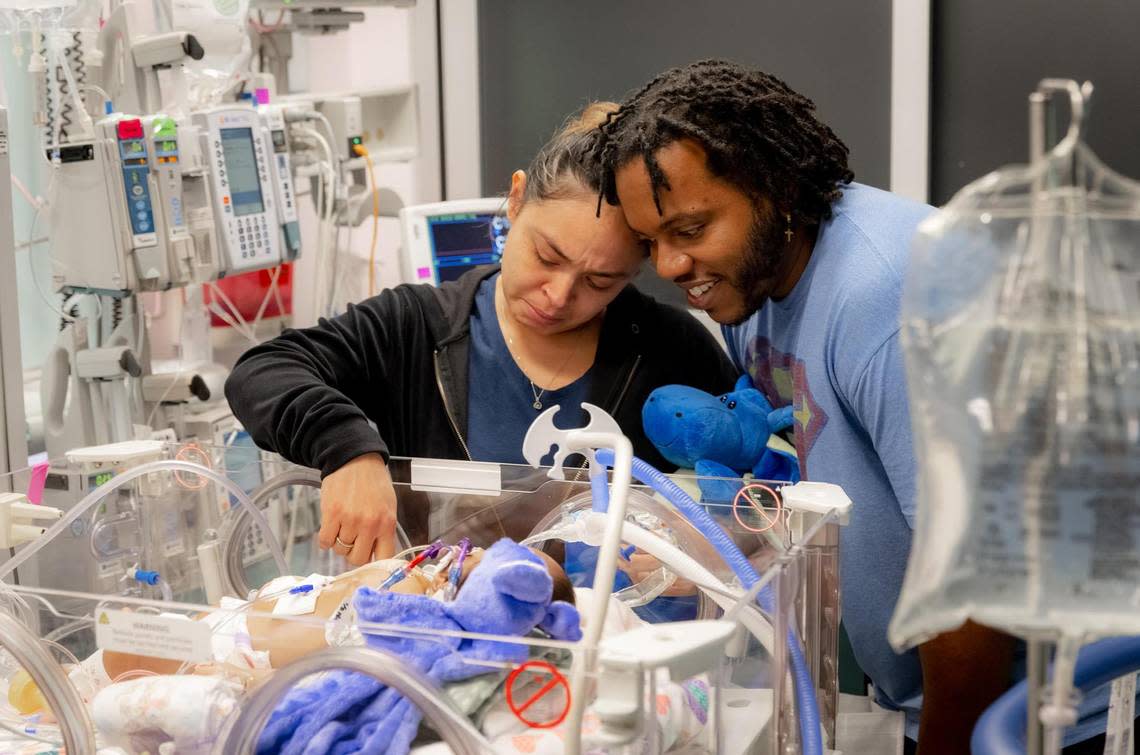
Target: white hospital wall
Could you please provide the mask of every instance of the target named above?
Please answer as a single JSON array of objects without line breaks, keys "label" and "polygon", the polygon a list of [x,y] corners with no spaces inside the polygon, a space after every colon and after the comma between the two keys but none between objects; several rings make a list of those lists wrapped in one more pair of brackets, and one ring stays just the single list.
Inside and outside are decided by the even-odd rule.
[{"label": "white hospital wall", "polygon": [[[412,42],[413,8],[364,8],[365,20],[340,33],[320,36],[294,35],[294,59],[289,69],[293,91],[345,93],[408,86],[413,83]],[[372,222],[370,217],[350,232],[341,230],[342,251],[338,258],[348,300],[359,301],[368,295],[368,263]],[[313,290],[304,284],[315,279],[316,255],[309,253],[310,240],[316,238],[317,225],[312,200],[300,203],[302,236],[305,243],[294,280],[294,306],[297,313],[312,312]],[[377,290],[400,283],[398,262],[399,226],[395,218],[380,218],[377,248]],[[399,163],[376,163],[376,184],[394,190],[406,205],[424,201],[417,181],[415,161]],[[310,324],[302,320],[299,325]]]}]

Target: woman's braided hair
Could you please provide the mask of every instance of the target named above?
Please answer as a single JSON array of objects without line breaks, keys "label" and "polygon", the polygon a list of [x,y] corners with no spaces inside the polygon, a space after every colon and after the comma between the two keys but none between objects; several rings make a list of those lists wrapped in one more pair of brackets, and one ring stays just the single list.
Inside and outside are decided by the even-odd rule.
[{"label": "woman's braided hair", "polygon": [[814,103],[773,76],[723,60],[706,60],[665,71],[628,99],[600,125],[594,153],[602,172],[599,199],[618,205],[615,178],[616,170],[638,156],[643,159],[650,177],[654,200],[660,213],[659,190],[671,188],[655,157],[658,150],[679,139],[690,138],[700,142],[707,154],[709,170],[753,197],[766,196],[782,212],[788,212],[801,224],[815,224],[831,216],[831,204],[842,195],[840,185],[852,182],[854,175],[847,165],[848,148],[828,126],[816,119]]}]

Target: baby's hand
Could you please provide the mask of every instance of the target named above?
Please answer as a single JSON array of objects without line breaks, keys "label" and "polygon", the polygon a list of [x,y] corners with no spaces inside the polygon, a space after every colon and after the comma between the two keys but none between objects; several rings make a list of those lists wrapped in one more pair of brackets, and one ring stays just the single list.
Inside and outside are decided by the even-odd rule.
[{"label": "baby's hand", "polygon": [[[618,567],[628,575],[634,584],[647,578],[663,566],[659,560],[643,551],[638,550],[629,556],[629,562],[618,559]],[[661,594],[665,596],[689,596],[697,593],[697,586],[689,580],[676,576],[674,583]]]}]

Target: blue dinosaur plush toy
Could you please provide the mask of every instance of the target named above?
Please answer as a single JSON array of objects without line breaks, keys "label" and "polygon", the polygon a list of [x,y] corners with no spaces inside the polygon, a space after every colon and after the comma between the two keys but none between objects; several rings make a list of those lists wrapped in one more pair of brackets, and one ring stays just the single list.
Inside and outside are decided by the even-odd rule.
[{"label": "blue dinosaur plush toy", "polygon": [[[359,588],[353,603],[359,621],[430,629],[521,637],[538,627],[557,639],[576,641],[581,638],[579,612],[567,602],[552,601],[553,579],[538,555],[506,538],[495,543],[468,577],[453,602],[442,602],[429,597]],[[258,754],[307,755],[353,753],[407,753],[419,727],[422,713],[399,693],[368,676],[354,672],[336,671],[324,675],[317,683],[300,685],[291,690],[274,710],[258,741]],[[442,635],[365,634],[368,646],[396,655],[436,684],[468,678],[488,672],[487,664],[470,663],[489,660],[517,664],[528,659],[528,646],[513,643]]]},{"label": "blue dinosaur plush toy", "polygon": [[[798,462],[793,448],[776,434],[793,426],[793,407],[789,406],[774,410],[762,392],[753,387],[748,376],[742,375],[731,392],[718,396],[688,386],[672,385],[660,387],[651,393],[642,410],[643,427],[647,437],[666,459],[682,468],[694,469],[699,476],[738,478],[749,472],[757,479],[798,482],[800,478]],[[722,502],[732,499],[737,489],[709,481],[701,484],[703,502]]]}]

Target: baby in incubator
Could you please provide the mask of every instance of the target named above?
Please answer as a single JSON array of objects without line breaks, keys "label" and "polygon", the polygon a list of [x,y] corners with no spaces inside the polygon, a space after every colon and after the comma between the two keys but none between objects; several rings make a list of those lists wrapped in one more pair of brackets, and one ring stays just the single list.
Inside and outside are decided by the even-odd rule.
[{"label": "baby in incubator", "polygon": [[[442,600],[453,599],[474,569],[482,562],[486,550],[472,547],[465,538],[451,548],[435,543],[410,561],[391,559],[376,561],[332,578],[320,575],[278,577],[259,589],[251,602],[225,598],[219,611],[197,617],[214,628],[214,662],[189,669],[202,674],[227,673],[254,687],[273,670],[320,649],[347,644],[364,644],[354,625],[352,598],[360,588],[382,589],[397,594],[432,596]],[[98,689],[125,675],[174,674],[187,670],[183,662],[107,650],[97,652],[81,664],[85,673]],[[538,550],[527,549],[541,560],[553,583],[552,600],[574,604],[574,590],[565,572],[555,560]],[[31,690],[22,688],[17,708],[26,715],[28,703],[43,702]],[[271,618],[275,616],[306,616],[327,620],[324,625]]]},{"label": "baby in incubator", "polygon": [[[149,744],[178,742],[179,752],[196,751],[196,745],[216,734],[222,722],[237,707],[243,694],[278,668],[304,655],[331,646],[367,643],[356,622],[377,622],[415,626],[438,609],[454,613],[510,615],[486,602],[495,576],[517,571],[534,595],[513,603],[529,617],[527,626],[503,626],[503,634],[520,634],[557,615],[559,630],[572,632],[562,639],[576,639],[579,630],[573,590],[562,568],[546,555],[505,540],[487,551],[473,547],[465,538],[453,547],[435,543],[409,561],[390,560],[375,562],[339,576],[279,577],[260,589],[248,602],[224,597],[218,609],[194,618],[211,626],[213,662],[194,666],[165,659],[100,649],[71,670],[70,677],[90,704],[93,721],[106,741],[130,742],[129,750],[138,749],[140,735]],[[20,714],[47,723],[51,716],[37,686],[20,670],[8,683],[9,704]],[[401,614],[378,607],[377,598],[385,595],[406,600]],[[372,598],[365,615],[356,615],[360,600]],[[482,626],[480,631],[497,632],[494,623]],[[290,620],[289,616],[304,616],[305,622]],[[482,619],[458,623],[476,624]]]},{"label": "baby in incubator", "polygon": [[[538,629],[561,640],[581,637],[574,590],[562,567],[547,555],[504,540],[485,552],[462,541],[449,549],[436,544],[411,561],[391,560],[375,562],[339,576],[281,577],[266,585],[248,602],[225,599],[218,610],[197,618],[212,626],[214,662],[187,669],[178,661],[99,650],[71,673],[91,703],[92,719],[105,742],[120,743],[129,750],[153,749],[163,742],[177,743],[177,752],[207,752],[226,718],[240,705],[243,693],[277,669],[304,655],[331,646],[365,644],[394,653],[448,690],[461,680],[487,674],[487,668],[468,664],[479,657],[495,658],[511,665],[525,660],[526,648],[501,642],[465,641],[463,647],[361,633],[357,623],[378,622],[518,637]],[[304,752],[326,751],[315,734],[301,736],[307,724],[315,731],[373,732],[377,723],[318,711],[320,701],[380,694],[346,671],[333,673],[297,687],[281,702],[264,731],[258,752],[285,752],[305,741]],[[704,725],[699,706],[700,689],[687,684],[661,689],[678,700],[657,700],[661,727],[674,730],[668,740],[679,744]],[[518,734],[532,734],[492,699],[503,680],[489,679],[483,686],[485,731],[497,746],[515,742]],[[43,705],[30,681],[11,702],[24,715]],[[414,722],[415,712],[380,706],[403,717],[397,729]],[[623,616],[635,622],[631,612],[611,609],[606,627]],[[289,621],[289,614],[319,618],[316,622]],[[538,748],[561,747],[557,737]],[[613,626],[618,632],[633,628]]]}]

